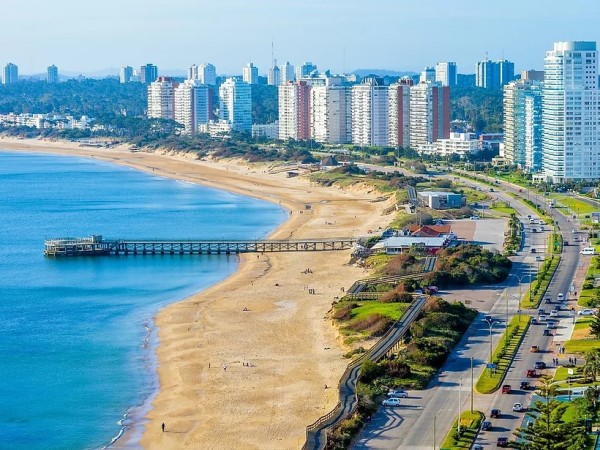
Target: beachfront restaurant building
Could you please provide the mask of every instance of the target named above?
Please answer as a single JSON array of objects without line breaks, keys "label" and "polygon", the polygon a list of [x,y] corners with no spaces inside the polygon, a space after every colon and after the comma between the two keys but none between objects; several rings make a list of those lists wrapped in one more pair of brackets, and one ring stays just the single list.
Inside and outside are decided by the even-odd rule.
[{"label": "beachfront restaurant building", "polygon": [[435,254],[441,249],[447,246],[456,239],[456,236],[451,233],[437,237],[403,236],[393,236],[379,242],[372,248],[375,250],[382,250],[389,255],[393,255],[407,252],[413,248],[420,248],[430,254]]}]

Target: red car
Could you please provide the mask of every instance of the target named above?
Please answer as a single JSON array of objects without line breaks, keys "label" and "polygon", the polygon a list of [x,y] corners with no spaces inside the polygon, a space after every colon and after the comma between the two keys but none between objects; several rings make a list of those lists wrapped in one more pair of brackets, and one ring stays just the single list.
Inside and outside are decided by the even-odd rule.
[{"label": "red car", "polygon": [[534,369],[530,369],[526,371],[526,376],[530,378],[537,377],[537,371]]},{"label": "red car", "polygon": [[505,394],[510,394],[512,389],[511,390],[511,385],[507,384],[502,386],[502,393]]}]

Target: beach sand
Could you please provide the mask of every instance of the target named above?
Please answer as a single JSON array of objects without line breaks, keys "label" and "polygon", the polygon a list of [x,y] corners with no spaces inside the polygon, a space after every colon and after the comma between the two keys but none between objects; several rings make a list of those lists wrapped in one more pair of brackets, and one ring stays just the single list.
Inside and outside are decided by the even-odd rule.
[{"label": "beach sand", "polygon": [[[164,308],[155,316],[160,338],[157,353],[160,390],[154,400],[141,442],[147,449],[299,449],[304,443],[306,426],[333,408],[338,400],[337,383],[349,361],[342,356],[346,351],[327,313],[336,297],[355,280],[365,276],[360,268],[349,266],[350,251],[336,252],[247,254],[241,256],[239,270],[221,283],[188,299]],[[290,211],[290,217],[270,237],[281,239],[358,236],[386,225],[392,216],[381,216],[389,202],[369,202],[379,195],[365,188],[336,189],[311,186],[306,178],[286,178],[285,172],[270,174],[265,166],[257,168],[236,161],[224,162],[199,161],[183,156],[128,151],[125,146],[112,149],[82,148],[72,143],[0,138],[0,148],[93,157],[157,174],[219,188],[279,203]],[[127,433],[121,445],[128,446]],[[161,431],[161,423],[166,424],[166,432]]]}]

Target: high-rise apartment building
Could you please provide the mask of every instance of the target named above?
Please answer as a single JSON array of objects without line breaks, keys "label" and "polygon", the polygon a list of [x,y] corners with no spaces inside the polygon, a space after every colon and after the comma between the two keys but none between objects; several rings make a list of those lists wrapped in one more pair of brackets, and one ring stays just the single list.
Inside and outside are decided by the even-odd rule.
[{"label": "high-rise apartment building", "polygon": [[201,84],[198,80],[188,80],[178,85],[174,90],[174,119],[179,123],[184,125],[184,132],[188,134],[193,134],[199,132],[199,126],[208,123],[211,117],[212,107],[212,98],[211,91],[208,85]]},{"label": "high-rise apartment building", "polygon": [[428,82],[432,82],[436,81],[436,69],[433,67],[425,67],[423,71],[421,72],[419,80],[420,83]]},{"label": "high-rise apartment building", "polygon": [[120,70],[120,74],[119,78],[121,84],[132,82],[133,80],[134,72],[132,67],[130,66],[122,66]]},{"label": "high-rise apartment building", "polygon": [[476,86],[488,89],[498,89],[502,86],[507,84],[514,79],[514,63],[507,60],[495,61],[487,60],[478,62],[476,76]]},{"label": "high-rise apartment building", "polygon": [[7,63],[4,68],[2,83],[5,85],[16,83],[18,82],[18,66],[12,63]]},{"label": "high-rise apartment building", "polygon": [[47,83],[51,84],[58,83],[59,80],[58,67],[54,65],[52,65],[47,68]]},{"label": "high-rise apartment building", "polygon": [[450,88],[441,86],[441,84],[436,82],[428,82],[426,83],[420,83],[411,87],[410,96],[410,147],[417,150],[420,145],[426,145],[435,142],[440,139],[449,138],[450,132],[450,109],[449,100],[450,94]]},{"label": "high-rise apartment building", "polygon": [[388,87],[384,85],[383,80],[377,77],[367,77],[358,85],[352,86],[351,99],[352,144],[367,146],[388,146]]},{"label": "high-rise apartment building", "polygon": [[414,83],[412,78],[408,77],[403,77],[398,82],[389,86],[388,103],[389,125],[389,145],[395,147],[410,148],[410,90]]},{"label": "high-rise apartment building", "polygon": [[281,85],[280,84],[281,77],[280,75],[280,71],[279,67],[275,64],[273,67],[268,70],[268,77],[267,75],[268,81],[268,85],[277,86]]},{"label": "high-rise apartment building", "polygon": [[289,139],[300,140],[307,140],[311,138],[310,129],[310,86],[304,82],[290,82],[279,85],[278,90],[279,114],[279,139],[285,140]]},{"label": "high-rise apartment building", "polygon": [[232,129],[251,133],[252,125],[251,90],[251,85],[233,78],[228,78],[219,88],[219,94],[220,106],[219,111],[220,119],[231,124]]},{"label": "high-rise apartment building", "polygon": [[534,81],[538,81],[543,82],[544,80],[544,71],[540,71],[531,69],[533,70],[525,70],[521,72],[521,80]]},{"label": "high-rise apartment building", "polygon": [[284,63],[286,64],[280,66],[280,84],[285,84],[289,81],[294,81],[295,79],[294,66],[292,65],[288,62]]},{"label": "high-rise apartment building", "polygon": [[198,66],[195,64],[194,64],[188,68],[187,79],[190,80],[198,80]]},{"label": "high-rise apartment building", "polygon": [[157,80],[158,76],[158,69],[156,65],[150,64],[146,64],[140,68],[140,81],[144,84],[149,84]]},{"label": "high-rise apartment building", "polygon": [[258,68],[251,63],[248,63],[247,66],[242,69],[242,75],[243,81],[249,84],[258,84]]},{"label": "high-rise apartment building", "polygon": [[148,118],[175,119],[174,112],[175,107],[174,98],[174,90],[176,85],[170,77],[160,77],[148,86],[148,110],[147,114]]},{"label": "high-rise apartment building", "polygon": [[197,67],[197,79],[203,84],[214,86],[216,85],[216,70],[215,66],[209,63],[204,63]]},{"label": "high-rise apartment building", "polygon": [[351,90],[350,86],[326,84],[322,86],[312,86],[310,90],[310,135],[315,141],[323,143],[339,144],[350,143],[352,138],[351,127]]},{"label": "high-rise apartment building", "polygon": [[541,170],[542,166],[542,85],[539,81],[517,80],[506,85],[503,89],[504,135],[504,157],[510,162],[529,172],[536,172]]},{"label": "high-rise apartment building", "polygon": [[437,63],[435,71],[435,81],[439,82],[443,86],[447,86],[451,87],[457,85],[457,67],[455,62],[441,62]]},{"label": "high-rise apartment building", "polygon": [[317,66],[315,65],[311,62],[303,62],[305,63],[301,65],[296,67],[296,80],[301,80],[302,78],[306,78],[310,76],[317,71]]},{"label": "high-rise apartment building", "polygon": [[600,179],[600,146],[598,125],[600,125],[600,99],[598,93],[598,72],[596,42],[555,42],[552,50],[546,53],[544,69],[544,84],[542,90],[542,167],[548,180],[554,182],[562,182],[566,180]]}]

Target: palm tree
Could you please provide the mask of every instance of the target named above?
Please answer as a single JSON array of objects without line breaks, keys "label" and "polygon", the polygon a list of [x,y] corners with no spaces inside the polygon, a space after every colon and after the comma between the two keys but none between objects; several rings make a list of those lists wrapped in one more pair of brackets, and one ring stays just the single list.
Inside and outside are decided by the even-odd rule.
[{"label": "palm tree", "polygon": [[585,364],[583,370],[584,376],[588,377],[592,377],[595,382],[600,374],[600,349],[592,349],[586,353],[585,360]]}]

